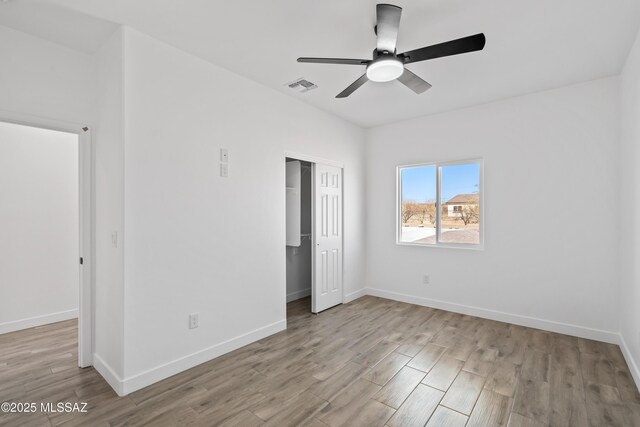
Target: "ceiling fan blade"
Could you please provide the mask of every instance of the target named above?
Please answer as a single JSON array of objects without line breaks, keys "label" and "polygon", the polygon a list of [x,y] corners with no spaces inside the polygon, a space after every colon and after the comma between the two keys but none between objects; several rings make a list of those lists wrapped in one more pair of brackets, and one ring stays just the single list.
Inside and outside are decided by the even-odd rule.
[{"label": "ceiling fan blade", "polygon": [[392,54],[395,53],[402,8],[388,4],[378,4],[376,8],[377,16],[376,30],[377,38],[377,51],[382,52],[386,51]]},{"label": "ceiling fan blade", "polygon": [[352,93],[368,81],[367,75],[365,74],[364,74],[344,90],[335,97],[337,98],[345,98],[352,94]]},{"label": "ceiling fan blade", "polygon": [[403,73],[397,80],[413,91],[417,94],[421,94],[433,86],[412,72],[405,68]]},{"label": "ceiling fan blade", "polygon": [[372,61],[363,59],[336,58],[325,58],[305,57],[301,57],[296,60],[301,63],[309,63],[330,64],[353,65],[366,65]]},{"label": "ceiling fan blade", "polygon": [[486,40],[485,35],[481,33],[475,35],[462,38],[402,53],[398,56],[404,59],[405,64],[410,63],[438,58],[482,50],[484,48]]}]

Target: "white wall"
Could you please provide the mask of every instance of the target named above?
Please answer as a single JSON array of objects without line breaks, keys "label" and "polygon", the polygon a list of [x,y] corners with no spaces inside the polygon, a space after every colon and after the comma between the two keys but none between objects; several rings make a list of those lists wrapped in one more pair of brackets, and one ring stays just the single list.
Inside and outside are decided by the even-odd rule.
[{"label": "white wall", "polygon": [[[94,347],[96,367],[116,389],[117,383],[124,375],[124,249],[122,245],[124,228],[124,176],[123,69],[123,44],[122,31],[118,30],[109,39],[97,54],[97,61],[99,65],[96,124],[94,133],[95,219],[95,253],[94,316],[95,326]],[[118,234],[116,247],[112,241],[113,232]]]},{"label": "white wall", "polygon": [[621,322],[620,329],[628,350],[628,359],[634,359],[631,363],[637,384],[640,384],[640,371],[638,367],[640,360],[640,263],[638,257],[640,253],[640,227],[637,223],[640,213],[640,174],[638,170],[640,163],[640,33],[628,59],[620,79],[620,97],[621,101],[620,114],[620,173],[619,177],[620,187],[620,260],[621,264],[620,285],[620,312]]},{"label": "white wall", "polygon": [[[345,294],[362,289],[364,269],[364,235],[363,130],[128,28],[125,32],[125,182],[125,372],[126,390],[134,389],[214,356],[238,344],[285,327],[285,150],[344,162],[345,198]],[[219,148],[229,148],[229,178],[219,177]],[[200,328],[188,330],[188,313],[200,313]]]},{"label": "white wall", "polygon": [[2,61],[0,68],[0,118],[3,111],[24,114],[38,118],[51,119],[84,125],[93,123],[95,107],[95,79],[96,67],[95,58],[48,41],[6,27],[0,26],[0,57]]},{"label": "white wall", "polygon": [[78,190],[78,135],[0,122],[0,333],[6,332],[77,317],[79,282],[78,257],[79,253]]},{"label": "white wall", "polygon": [[[616,335],[599,331],[617,331],[616,297],[618,276],[616,207],[617,199],[617,78],[605,79],[371,129],[367,133],[367,286],[388,297],[405,298],[401,294],[417,297],[409,300],[511,321],[610,340]],[[423,162],[456,160],[484,157],[485,221],[485,251],[402,246],[395,245],[396,166]],[[421,285],[422,274],[431,275],[431,285]],[[521,316],[546,320],[541,323]]]}]

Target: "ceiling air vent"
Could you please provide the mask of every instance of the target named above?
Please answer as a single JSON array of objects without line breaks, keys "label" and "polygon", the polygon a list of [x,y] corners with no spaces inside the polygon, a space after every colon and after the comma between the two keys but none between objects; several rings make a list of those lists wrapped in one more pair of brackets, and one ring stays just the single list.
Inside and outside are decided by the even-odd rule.
[{"label": "ceiling air vent", "polygon": [[311,82],[303,78],[300,78],[286,84],[290,89],[293,89],[301,93],[307,92],[314,89],[318,87],[318,86]]}]

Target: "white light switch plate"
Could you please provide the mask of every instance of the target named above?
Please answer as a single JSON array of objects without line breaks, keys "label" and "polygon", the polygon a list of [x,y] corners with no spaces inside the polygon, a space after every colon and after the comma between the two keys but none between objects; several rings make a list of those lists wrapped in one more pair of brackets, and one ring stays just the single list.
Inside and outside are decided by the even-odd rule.
[{"label": "white light switch plate", "polygon": [[220,151],[220,161],[225,163],[228,162],[228,149],[224,148],[221,148]]}]

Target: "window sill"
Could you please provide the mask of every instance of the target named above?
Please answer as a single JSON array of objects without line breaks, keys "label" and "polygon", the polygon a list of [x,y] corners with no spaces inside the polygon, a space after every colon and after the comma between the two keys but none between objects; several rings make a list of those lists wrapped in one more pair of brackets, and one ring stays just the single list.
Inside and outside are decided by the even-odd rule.
[{"label": "window sill", "polygon": [[402,242],[396,241],[396,246],[407,246],[420,247],[433,248],[456,249],[476,251],[484,251],[484,245],[482,244],[475,245],[459,244],[448,244],[444,243],[436,244],[414,243],[410,242]]}]

